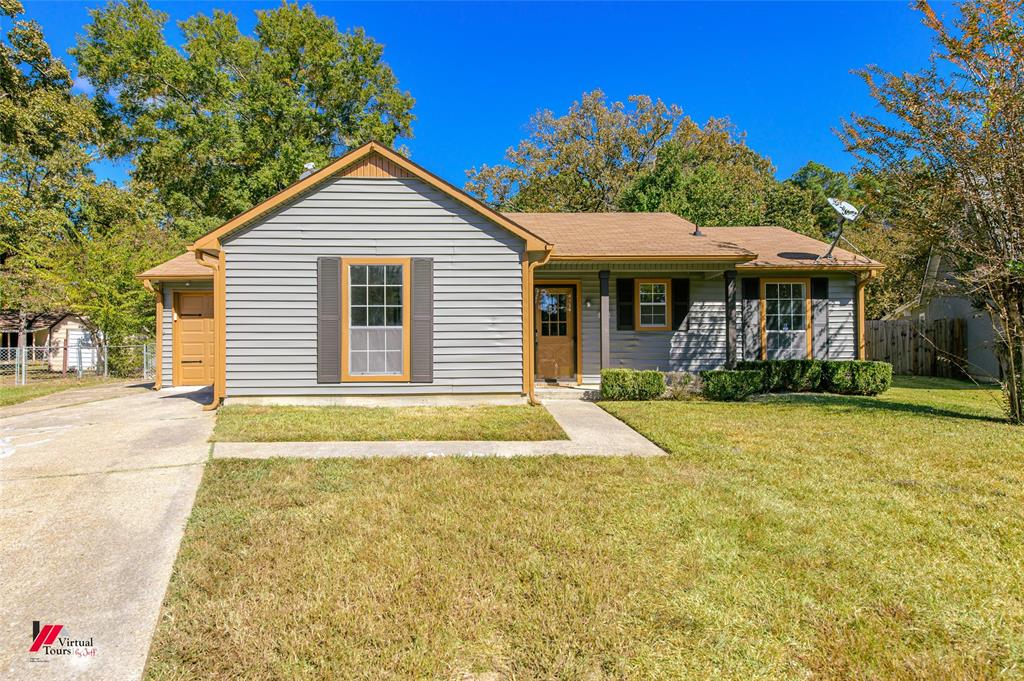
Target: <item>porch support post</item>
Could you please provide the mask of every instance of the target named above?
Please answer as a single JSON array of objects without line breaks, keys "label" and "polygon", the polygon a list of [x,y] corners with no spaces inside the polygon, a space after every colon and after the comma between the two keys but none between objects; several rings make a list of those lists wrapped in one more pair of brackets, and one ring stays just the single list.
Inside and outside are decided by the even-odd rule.
[{"label": "porch support post", "polygon": [[600,369],[610,368],[610,305],[609,290],[610,270],[599,270],[600,294]]},{"label": "porch support post", "polygon": [[736,270],[732,270],[724,272],[726,307],[726,367],[730,369],[736,367],[737,353],[736,295]]}]

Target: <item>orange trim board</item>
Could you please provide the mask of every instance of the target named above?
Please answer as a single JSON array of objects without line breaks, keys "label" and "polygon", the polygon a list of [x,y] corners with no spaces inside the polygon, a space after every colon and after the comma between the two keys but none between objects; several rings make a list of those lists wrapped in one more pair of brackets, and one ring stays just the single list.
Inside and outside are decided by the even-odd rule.
[{"label": "orange trim board", "polygon": [[[411,377],[411,257],[354,257],[352,258],[341,258],[340,274],[341,282],[341,338],[339,343],[341,354],[341,382],[409,382]],[[353,375],[349,374],[348,331],[349,322],[348,265],[368,265],[383,264],[398,264],[403,266],[402,320],[403,324],[403,370],[401,375]]]},{"label": "orange trim board", "polygon": [[197,249],[218,249],[223,238],[284,203],[312,189],[372,154],[377,154],[395,167],[408,172],[411,176],[423,181],[494,222],[524,240],[527,250],[541,250],[552,246],[538,236],[423,168],[383,145],[372,141],[347,153],[322,169],[294,183],[277,194],[226,222],[222,226],[199,238],[193,246]]}]

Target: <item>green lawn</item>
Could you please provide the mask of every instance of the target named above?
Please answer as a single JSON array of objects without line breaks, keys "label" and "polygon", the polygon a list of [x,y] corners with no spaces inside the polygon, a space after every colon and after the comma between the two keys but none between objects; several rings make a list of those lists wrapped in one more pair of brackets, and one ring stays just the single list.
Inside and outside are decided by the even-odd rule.
[{"label": "green lawn", "polygon": [[238,405],[220,408],[211,442],[250,442],[430,440],[435,441],[472,440],[514,440],[525,441],[567,439],[565,433],[545,408],[530,406],[428,407],[369,408],[365,407],[303,407]]},{"label": "green lawn", "polygon": [[71,378],[48,379],[31,382],[24,386],[4,385],[0,386],[0,407],[13,405],[32,399],[71,389],[91,387],[104,383],[104,379],[88,378],[79,379]]},{"label": "green lawn", "polygon": [[657,402],[605,405],[674,453],[660,458],[425,459],[210,461],[182,544],[149,658],[146,678],[475,678],[661,678],[1015,678],[1024,672],[1024,430],[1000,423],[994,393],[951,382],[902,380],[881,399],[820,396],[775,397],[756,403]]}]

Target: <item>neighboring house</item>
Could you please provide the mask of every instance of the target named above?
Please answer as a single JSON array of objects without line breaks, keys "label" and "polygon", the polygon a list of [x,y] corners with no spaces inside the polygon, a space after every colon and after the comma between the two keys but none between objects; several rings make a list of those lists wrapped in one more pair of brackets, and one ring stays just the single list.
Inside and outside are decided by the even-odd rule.
[{"label": "neighboring house", "polygon": [[919,296],[888,315],[884,319],[918,319],[927,322],[944,319],[964,319],[966,329],[967,373],[977,381],[992,382],[1001,379],[1001,369],[996,352],[996,333],[993,320],[987,312],[977,309],[964,293],[960,284],[940,255],[933,252],[929,257]]},{"label": "neighboring house", "polygon": [[883,265],[837,248],[834,262],[815,262],[828,245],[779,227],[703,228],[665,213],[546,214],[498,213],[386,147],[371,143],[356,149],[197,240],[188,253],[138,275],[157,294],[159,386],[214,384],[215,399],[344,402],[360,396],[532,398],[535,381],[597,382],[602,367],[630,367],[686,372],[729,365],[741,358],[855,358],[863,354],[863,286]]},{"label": "neighboring house", "polygon": [[[77,370],[79,354],[77,350],[79,343],[84,349],[82,359],[83,369],[93,369],[97,363],[92,333],[81,316],[68,313],[44,313],[29,314],[26,318],[25,346],[31,361],[48,363],[51,371]],[[13,362],[18,342],[21,319],[18,310],[0,310],[0,358]]]}]

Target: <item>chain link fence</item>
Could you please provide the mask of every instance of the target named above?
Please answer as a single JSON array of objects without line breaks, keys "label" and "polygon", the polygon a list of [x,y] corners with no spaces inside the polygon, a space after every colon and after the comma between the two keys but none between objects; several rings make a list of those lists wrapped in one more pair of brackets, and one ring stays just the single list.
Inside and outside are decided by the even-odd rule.
[{"label": "chain link fence", "polygon": [[113,345],[80,343],[72,345],[34,346],[0,348],[0,385],[24,385],[42,381],[65,380],[78,380],[88,378],[102,378],[114,380],[152,380],[155,375],[155,357],[153,344]]}]

